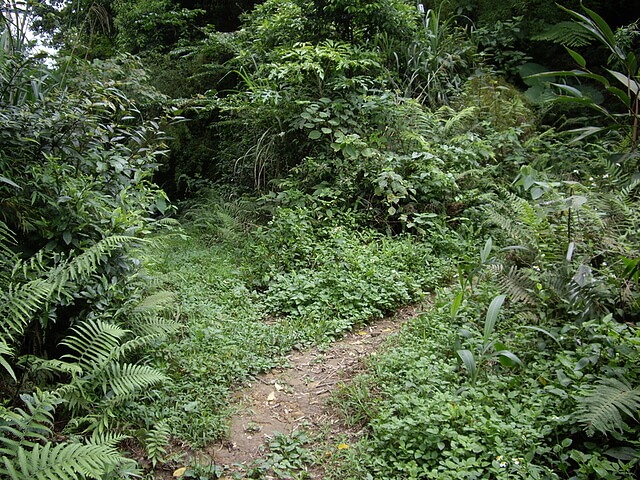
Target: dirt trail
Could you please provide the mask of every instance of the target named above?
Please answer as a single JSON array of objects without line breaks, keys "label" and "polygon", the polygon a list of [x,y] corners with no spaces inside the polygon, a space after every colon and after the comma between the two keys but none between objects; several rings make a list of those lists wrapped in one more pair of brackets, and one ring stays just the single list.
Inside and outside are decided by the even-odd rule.
[{"label": "dirt trail", "polygon": [[362,360],[373,352],[392,334],[398,331],[403,322],[418,313],[417,307],[407,307],[390,318],[386,318],[354,331],[324,350],[313,349],[306,351],[293,353],[289,356],[290,368],[276,369],[261,375],[254,381],[236,393],[234,401],[238,407],[238,412],[231,418],[228,438],[216,445],[209,448],[208,452],[215,464],[226,466],[226,472],[238,471],[242,468],[233,465],[246,465],[262,456],[263,446],[278,433],[288,434],[303,426],[306,431],[317,429],[330,432],[329,435],[341,433],[344,429],[335,413],[328,409],[326,402],[330,395],[340,384],[346,383],[362,369]]}]

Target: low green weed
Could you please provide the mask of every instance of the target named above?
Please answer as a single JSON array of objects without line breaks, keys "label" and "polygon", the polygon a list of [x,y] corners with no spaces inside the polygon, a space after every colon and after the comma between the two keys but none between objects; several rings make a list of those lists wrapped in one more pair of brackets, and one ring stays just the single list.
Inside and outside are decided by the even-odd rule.
[{"label": "low green weed", "polygon": [[304,480],[312,478],[307,469],[317,463],[316,455],[308,446],[312,440],[304,431],[296,431],[288,435],[278,434],[267,444],[268,450],[264,457],[254,462],[248,469],[246,473],[246,478],[265,479],[274,477],[285,480]]},{"label": "low green weed", "polygon": [[389,313],[400,306],[417,301],[443,277],[451,274],[450,269],[433,254],[434,246],[408,237],[388,237],[372,230],[353,228],[350,218],[318,219],[316,212],[306,208],[280,208],[268,228],[257,232],[256,243],[252,245],[253,256],[262,259],[254,264],[248,274],[264,291],[264,304],[270,314],[286,317],[288,322],[316,325],[312,340],[321,341],[327,337],[334,337],[355,324],[361,324]]},{"label": "low green weed", "polygon": [[[367,374],[358,384],[375,385],[378,390],[375,398],[352,391],[349,398],[335,397],[349,415],[358,404],[358,411],[369,411],[368,434],[349,454],[354,457],[331,467],[331,478],[417,479],[422,478],[525,478],[529,479],[590,478],[628,479],[637,474],[639,462],[637,435],[638,426],[629,416],[606,433],[589,431],[587,420],[603,414],[597,409],[610,408],[614,400],[603,406],[603,397],[595,396],[594,384],[600,377],[623,376],[631,384],[637,384],[639,370],[632,359],[637,359],[638,330],[607,318],[566,326],[554,334],[556,342],[543,342],[549,338],[539,330],[515,329],[512,321],[494,324],[497,333],[512,338],[514,345],[527,356],[526,367],[520,371],[488,370],[471,385],[465,382],[454,348],[442,348],[447,345],[455,345],[456,329],[452,322],[447,301],[443,301],[435,310],[411,321],[384,351],[372,358]],[[462,318],[480,315],[483,301],[465,303],[460,314]],[[618,388],[619,398],[626,394],[631,405],[633,392],[628,388],[611,384],[608,388]],[[603,393],[608,384],[596,383]]]},{"label": "low green weed", "polygon": [[[216,204],[220,199],[204,199],[192,210],[185,228],[191,238],[176,237],[159,247],[152,269],[178,297],[185,328],[181,338],[155,351],[155,363],[168,371],[173,382],[147,394],[153,407],[138,406],[140,417],[150,419],[149,424],[165,419],[175,437],[198,447],[224,434],[229,395],[240,383],[258,373],[286,363],[285,355],[293,349],[328,342],[353,326],[387,314],[399,307],[419,300],[440,278],[451,274],[450,267],[433,257],[432,246],[404,237],[392,238],[355,226],[357,222],[344,213],[331,220],[317,218],[318,212],[309,208],[277,207],[271,224],[251,232],[245,231],[233,218],[234,208]],[[198,218],[198,212],[212,213]],[[209,209],[204,204],[208,201],[213,203]]]}]

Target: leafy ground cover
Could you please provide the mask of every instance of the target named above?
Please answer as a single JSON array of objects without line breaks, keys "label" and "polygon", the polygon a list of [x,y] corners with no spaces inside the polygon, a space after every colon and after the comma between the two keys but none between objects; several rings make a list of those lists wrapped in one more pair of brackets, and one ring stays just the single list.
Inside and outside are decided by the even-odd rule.
[{"label": "leafy ground cover", "polygon": [[[431,254],[432,246],[417,244],[410,239],[392,241],[372,232],[352,231],[336,226],[329,227],[333,234],[318,238],[319,234],[299,233],[304,224],[303,212],[282,212],[282,220],[275,218],[268,233],[258,231],[251,234],[237,232],[221,241],[219,219],[205,228],[199,216],[200,229],[186,223],[187,238],[178,236],[166,242],[154,255],[155,261],[149,268],[180,300],[180,313],[187,321],[179,338],[157,352],[154,360],[173,380],[153,393],[153,403],[139,414],[150,420],[161,419],[170,425],[172,436],[195,447],[202,446],[225,433],[230,394],[238,384],[260,372],[286,364],[285,356],[292,350],[323,344],[341,336],[347,330],[389,313],[403,305],[417,301],[445,275],[450,275],[452,271]],[[280,256],[280,262],[255,262],[254,251],[266,252],[267,247],[273,256]],[[312,252],[298,257],[296,251],[307,248]],[[315,267],[300,268],[301,262]]]}]

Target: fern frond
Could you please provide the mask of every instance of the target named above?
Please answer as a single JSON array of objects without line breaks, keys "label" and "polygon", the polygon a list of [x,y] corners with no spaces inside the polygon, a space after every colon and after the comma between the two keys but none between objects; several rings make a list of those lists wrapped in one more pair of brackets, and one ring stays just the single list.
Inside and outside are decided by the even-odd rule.
[{"label": "fern frond", "polygon": [[5,369],[6,372],[11,376],[14,381],[18,381],[17,380],[15,373],[12,367],[9,363],[5,358],[5,356],[12,357],[14,353],[12,348],[8,345],[4,339],[0,337],[0,366]]},{"label": "fern frond", "polygon": [[91,478],[101,478],[123,461],[123,458],[115,448],[105,445],[85,445],[78,443],[62,443],[56,444],[48,442],[43,445],[37,443],[30,449],[19,447],[15,453],[15,457],[3,456],[4,469],[0,467],[0,473],[13,480],[31,480],[35,479],[60,480],[65,480]]},{"label": "fern frond", "polygon": [[468,129],[467,124],[470,120],[475,120],[478,116],[478,107],[474,106],[470,106],[461,110],[453,115],[445,122],[444,127],[444,132],[448,134],[457,129],[464,128]]},{"label": "fern frond", "polygon": [[123,434],[112,432],[106,432],[102,433],[94,431],[92,435],[87,439],[86,443],[89,445],[101,445],[113,447],[116,447],[118,443],[131,437]]},{"label": "fern frond", "polygon": [[580,319],[585,319],[594,318],[606,312],[604,305],[608,298],[609,292],[607,288],[600,288],[604,282],[602,278],[593,277],[591,267],[584,265],[579,265],[576,272],[567,286],[567,300],[574,313],[578,315]]},{"label": "fern frond", "polygon": [[32,375],[40,375],[50,373],[59,373],[71,375],[78,375],[82,374],[82,369],[79,365],[62,361],[57,359],[46,359],[34,356],[24,356],[20,359],[29,366],[29,369]]},{"label": "fern frond", "polygon": [[176,320],[162,316],[154,315],[134,316],[130,321],[129,327],[134,334],[142,336],[164,336],[174,334],[183,328],[183,325]]},{"label": "fern frond", "polygon": [[584,395],[577,398],[578,406],[576,413],[578,421],[583,424],[588,435],[592,436],[596,431],[607,434],[617,430],[622,431],[627,425],[623,417],[634,418],[640,408],[640,388],[632,388],[626,380],[611,378],[599,379],[596,385]]},{"label": "fern frond", "polygon": [[487,213],[490,223],[496,226],[505,232],[511,240],[520,245],[525,245],[529,248],[536,246],[532,242],[533,238],[529,229],[525,226],[517,222],[513,218],[493,210],[489,210]]},{"label": "fern frond", "polygon": [[152,367],[146,365],[126,364],[113,364],[107,369],[106,376],[109,385],[116,397],[129,395],[167,380],[167,377]]},{"label": "fern frond", "polygon": [[16,240],[14,234],[4,222],[0,221],[0,265],[7,263],[8,259],[12,259],[15,255],[13,251],[11,250],[10,245],[16,245]]},{"label": "fern frond", "polygon": [[588,31],[578,23],[570,21],[565,21],[549,26],[546,30],[539,34],[532,37],[533,40],[548,41],[563,45],[570,47],[579,47],[589,45],[592,41],[592,36],[589,31]]},{"label": "fern frond", "polygon": [[154,311],[164,308],[171,305],[176,302],[176,297],[175,293],[165,290],[147,296],[132,310],[136,313]]},{"label": "fern frond", "polygon": [[499,264],[489,266],[496,276],[496,281],[498,285],[513,301],[533,305],[538,303],[535,294],[535,284],[531,279],[531,272],[527,269],[518,269],[515,265],[510,267],[508,271],[505,271],[505,267]]},{"label": "fern frond", "polygon": [[144,242],[143,240],[135,237],[119,235],[114,235],[101,240],[80,254],[74,257],[70,260],[59,265],[50,273],[49,278],[55,285],[55,289],[61,292],[66,284],[71,280],[76,282],[85,278],[95,272],[105,256],[120,248],[128,244]]},{"label": "fern frond", "polygon": [[62,400],[56,395],[45,392],[37,392],[33,395],[22,395],[21,397],[27,410],[20,408],[5,411],[3,417],[0,421],[0,453],[13,456],[20,446],[32,446],[37,442],[46,441],[51,434],[51,428],[53,424],[53,410]]},{"label": "fern frond", "polygon": [[20,284],[10,284],[6,290],[1,293],[0,300],[0,318],[4,318],[0,326],[0,336],[13,341],[22,336],[26,327],[31,321],[35,313],[42,307],[53,292],[53,287],[50,282],[43,279],[36,279],[29,282]]},{"label": "fern frond", "polygon": [[122,339],[131,332],[116,325],[99,320],[90,319],[73,328],[75,331],[62,341],[61,344],[72,349],[76,353],[64,355],[62,359],[69,359],[75,361],[85,371],[91,371],[104,364],[114,358],[114,353],[118,348]]},{"label": "fern frond", "polygon": [[164,462],[164,456],[167,452],[166,448],[169,444],[171,434],[171,430],[169,426],[164,420],[155,424],[153,428],[146,433],[145,438],[145,449],[148,457],[151,461],[154,468],[158,462]]}]

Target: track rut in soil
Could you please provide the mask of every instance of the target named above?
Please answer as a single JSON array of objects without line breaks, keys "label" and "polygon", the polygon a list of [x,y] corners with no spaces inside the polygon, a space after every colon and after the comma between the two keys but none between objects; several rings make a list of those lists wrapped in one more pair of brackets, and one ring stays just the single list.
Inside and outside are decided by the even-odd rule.
[{"label": "track rut in soil", "polygon": [[[230,419],[228,436],[222,441],[205,449],[212,462],[225,467],[225,473],[239,472],[263,455],[266,443],[278,434],[291,434],[297,430],[326,432],[328,438],[349,432],[336,413],[327,406],[327,401],[335,390],[348,382],[363,369],[363,359],[376,351],[387,338],[397,332],[405,321],[419,313],[418,307],[406,307],[391,317],[385,318],[355,330],[325,349],[314,348],[306,351],[292,353],[288,358],[290,367],[281,369],[276,369],[258,376],[234,395],[234,402],[237,406],[237,411]],[[322,478],[320,471],[310,478]]]}]

